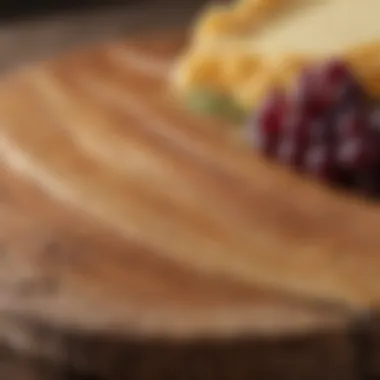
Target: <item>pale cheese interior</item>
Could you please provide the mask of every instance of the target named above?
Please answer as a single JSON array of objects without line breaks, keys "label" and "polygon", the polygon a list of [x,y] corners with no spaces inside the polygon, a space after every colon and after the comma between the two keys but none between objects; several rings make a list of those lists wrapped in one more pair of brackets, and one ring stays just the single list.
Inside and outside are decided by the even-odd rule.
[{"label": "pale cheese interior", "polygon": [[301,0],[298,6],[282,13],[264,27],[255,30],[250,38],[253,50],[268,55],[280,55],[290,52],[321,56],[338,54],[356,46],[376,40],[380,40],[380,0]]}]

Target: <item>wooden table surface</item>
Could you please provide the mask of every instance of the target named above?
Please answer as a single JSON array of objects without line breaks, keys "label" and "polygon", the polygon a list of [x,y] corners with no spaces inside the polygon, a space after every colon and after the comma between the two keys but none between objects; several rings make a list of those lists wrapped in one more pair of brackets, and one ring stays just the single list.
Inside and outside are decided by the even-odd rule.
[{"label": "wooden table surface", "polygon": [[[243,340],[235,345],[217,345],[217,350],[211,343],[201,350],[196,344],[188,348],[183,344],[183,358],[178,353],[177,346],[162,348],[159,344],[143,345],[137,341],[131,346],[119,344],[119,337],[112,336],[102,345],[85,333],[85,344],[78,345],[74,332],[63,335],[51,328],[33,323],[33,328],[29,328],[27,321],[2,313],[0,317],[0,380],[100,380],[104,378],[124,380],[124,375],[114,375],[118,368],[115,362],[127,367],[132,363],[130,372],[135,371],[141,379],[151,380],[153,371],[165,374],[167,362],[178,361],[179,367],[184,363],[196,363],[184,378],[200,379],[195,374],[202,370],[206,362],[203,356],[210,357],[215,363],[220,362],[215,368],[223,374],[223,378],[233,378],[246,366],[250,368],[251,357],[258,363],[255,374],[262,371],[260,364],[273,375],[272,379],[304,379],[310,368],[316,367],[315,363],[324,362],[323,368],[318,368],[318,373],[326,371],[335,379],[375,379],[369,375],[380,372],[377,358],[379,335],[377,328],[371,328],[372,336],[360,330],[362,322],[347,323],[346,312],[334,311],[332,321],[338,320],[338,328],[326,333],[286,340],[258,340],[252,347]],[[185,28],[205,0],[135,0],[127,4],[91,10],[70,11],[13,21],[0,21],[0,72],[10,71],[19,66],[49,58],[66,51],[108,41],[121,40],[133,34],[142,34],[154,30]],[[289,377],[278,377],[289,366]],[[221,378],[205,371],[204,378]],[[311,345],[314,355],[304,351],[304,347]],[[327,378],[317,374],[313,379]],[[146,357],[153,357],[147,366]],[[288,319],[292,319],[292,314],[288,312]],[[97,369],[90,372],[89,367]]]},{"label": "wooden table surface", "polygon": [[[151,1],[132,1],[125,5],[75,11],[63,11],[27,18],[7,20],[0,19],[0,71],[13,70],[18,66],[48,58],[65,51],[104,41],[124,38],[130,35],[146,32],[150,30],[183,26],[189,22],[196,11],[205,2],[201,0],[155,0]],[[42,363],[34,358],[26,357],[17,352],[13,352],[6,347],[0,347],[0,378],[16,380],[47,380],[51,379],[74,380],[82,380],[77,375],[57,369],[53,363]]]}]

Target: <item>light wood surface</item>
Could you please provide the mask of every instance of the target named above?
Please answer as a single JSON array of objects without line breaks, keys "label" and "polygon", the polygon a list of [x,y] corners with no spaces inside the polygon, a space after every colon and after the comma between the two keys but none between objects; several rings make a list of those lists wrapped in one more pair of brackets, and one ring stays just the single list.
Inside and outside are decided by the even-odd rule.
[{"label": "light wood surface", "polygon": [[[4,349],[1,353],[0,378],[58,380],[77,379],[89,374],[97,380],[151,379],[302,379],[363,380],[380,373],[378,362],[378,321],[367,311],[368,305],[378,305],[377,278],[377,255],[371,255],[371,249],[377,246],[372,238],[377,218],[373,210],[351,201],[336,202],[335,196],[295,183],[297,194],[305,193],[317,203],[340,214],[338,230],[353,237],[337,246],[332,243],[334,227],[325,217],[326,228],[321,228],[317,218],[301,225],[310,207],[301,201],[304,211],[286,204],[286,192],[274,213],[256,205],[262,223],[270,223],[275,232],[287,224],[286,234],[323,234],[328,249],[322,254],[310,250],[308,256],[278,251],[265,265],[279,269],[258,280],[252,271],[258,263],[246,261],[236,268],[241,252],[230,262],[231,248],[240,248],[243,244],[228,240],[219,232],[231,230],[248,240],[249,234],[238,228],[245,221],[244,206],[251,224],[254,204],[239,190],[254,182],[246,167],[256,167],[250,152],[236,153],[226,126],[215,121],[198,118],[178,109],[167,94],[166,75],[169,65],[184,41],[183,33],[142,35],[142,30],[182,26],[192,18],[203,1],[167,1],[144,8],[138,5],[55,17],[0,26],[0,69],[7,71],[73,49],[78,51],[16,74],[10,73],[0,87],[0,119],[2,160],[0,191],[0,342]],[[211,257],[205,233],[223,242],[224,259]],[[125,225],[125,216],[146,228],[143,235],[136,236],[118,227]],[[141,35],[118,44],[111,41],[131,33]],[[131,200],[127,212],[122,210],[124,199]],[[195,235],[179,235],[183,226]],[[150,219],[150,207],[157,212],[156,219]],[[220,216],[227,212],[230,218],[224,222]],[[357,211],[364,224],[356,223]],[[198,242],[203,241],[190,250],[193,239]],[[284,177],[277,173],[269,182]],[[98,48],[81,47],[105,43]],[[70,170],[81,174],[75,180]],[[141,108],[154,113],[142,115]],[[165,224],[165,215],[174,222]],[[285,219],[279,218],[281,209]]]},{"label": "light wood surface", "polygon": [[[293,379],[358,379],[357,344],[353,334],[356,315],[339,302],[331,303],[329,299],[309,301],[291,291],[258,279],[250,280],[238,270],[230,270],[241,258],[240,243],[225,239],[221,233],[244,231],[242,222],[252,212],[239,208],[244,204],[234,194],[242,184],[228,185],[229,171],[210,159],[224,153],[223,166],[233,156],[241,164],[247,152],[231,144],[229,128],[214,120],[193,116],[177,107],[167,90],[167,71],[184,41],[183,32],[136,38],[59,58],[55,61],[22,70],[5,78],[0,90],[1,153],[2,157],[1,220],[0,310],[4,316],[1,338],[4,344],[28,356],[42,358],[79,373],[93,373],[101,379],[148,379],[193,376],[197,378],[234,378]],[[134,359],[125,360],[126,352]]]}]

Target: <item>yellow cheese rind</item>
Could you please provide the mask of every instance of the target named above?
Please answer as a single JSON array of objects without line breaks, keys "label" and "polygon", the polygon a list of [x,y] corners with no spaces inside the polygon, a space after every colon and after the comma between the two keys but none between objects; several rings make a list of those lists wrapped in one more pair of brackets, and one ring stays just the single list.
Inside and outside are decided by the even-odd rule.
[{"label": "yellow cheese rind", "polygon": [[[295,3],[307,2],[312,0],[239,0],[227,6],[215,6],[208,9],[203,13],[195,25],[193,39],[191,47],[176,65],[174,80],[175,87],[183,94],[192,93],[195,88],[206,88],[228,96],[236,103],[245,109],[252,109],[263,96],[274,86],[288,86],[305,66],[331,57],[331,49],[324,54],[310,54],[309,48],[297,53],[293,51],[286,52],[282,51],[268,53],[260,50],[260,43],[255,48],[255,40],[261,42],[265,41],[266,36],[261,33],[263,27],[275,22],[279,11],[283,10],[285,5],[291,10]],[[352,46],[340,52],[337,56],[347,61],[367,91],[372,95],[376,97],[380,95],[380,23],[378,23],[379,35],[376,39]],[[360,6],[358,0],[314,0],[320,2],[325,1],[340,5]],[[375,0],[367,0],[364,2],[372,2]],[[371,30],[376,30],[376,25]],[[309,46],[313,46],[312,40]]]}]

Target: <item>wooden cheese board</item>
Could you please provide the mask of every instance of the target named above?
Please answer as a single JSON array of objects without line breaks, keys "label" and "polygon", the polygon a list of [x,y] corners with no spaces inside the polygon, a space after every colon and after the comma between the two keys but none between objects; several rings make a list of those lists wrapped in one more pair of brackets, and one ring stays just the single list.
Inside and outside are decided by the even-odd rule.
[{"label": "wooden cheese board", "polygon": [[[49,62],[21,69],[4,77],[0,89],[0,155],[1,159],[0,206],[0,339],[2,346],[15,363],[45,363],[33,367],[37,378],[110,380],[135,379],[285,379],[363,380],[377,374],[377,322],[360,296],[350,299],[342,289],[331,297],[314,297],[313,286],[308,294],[296,291],[292,281],[286,286],[257,277],[244,269],[250,261],[230,260],[217,252],[233,253],[244,246],[228,235],[228,227],[236,232],[244,219],[242,211],[247,194],[238,190],[238,186],[249,186],[249,181],[237,180],[229,171],[242,165],[239,175],[249,177],[244,171],[250,162],[249,153],[231,145],[231,127],[208,117],[192,115],[177,104],[168,90],[167,77],[172,63],[187,38],[181,31],[142,36],[66,55]],[[301,281],[317,281],[311,270]],[[0,373],[9,378],[9,364]],[[278,276],[286,259],[279,263]],[[28,378],[19,373],[11,378]]]}]

